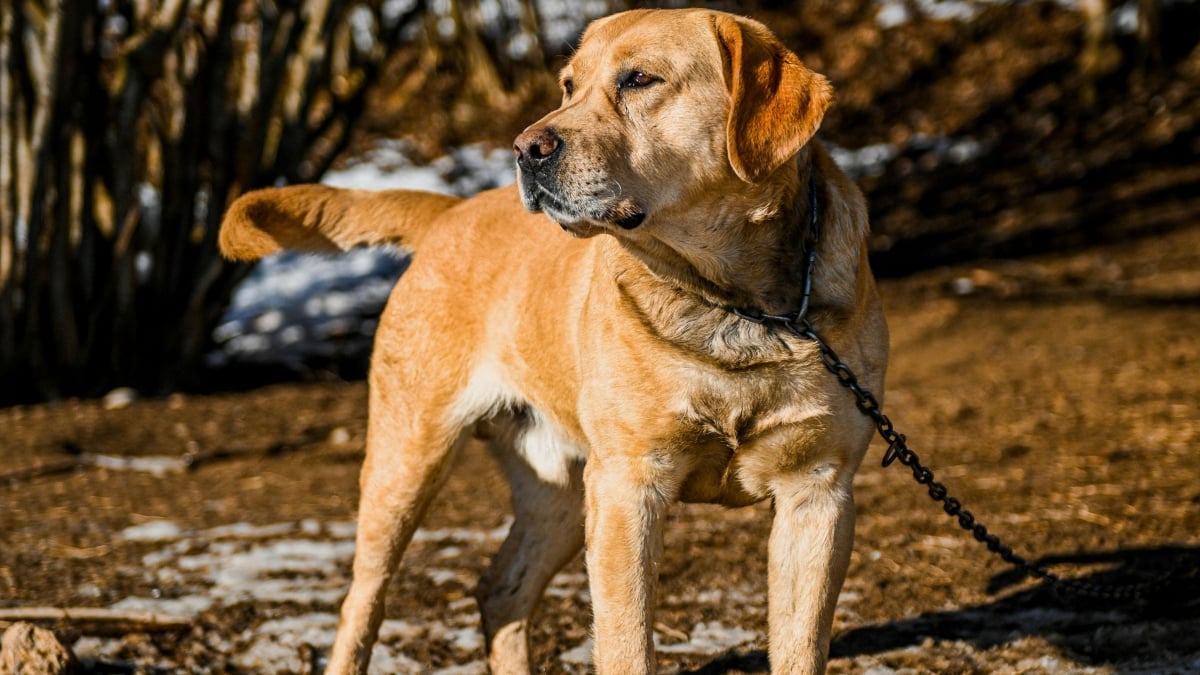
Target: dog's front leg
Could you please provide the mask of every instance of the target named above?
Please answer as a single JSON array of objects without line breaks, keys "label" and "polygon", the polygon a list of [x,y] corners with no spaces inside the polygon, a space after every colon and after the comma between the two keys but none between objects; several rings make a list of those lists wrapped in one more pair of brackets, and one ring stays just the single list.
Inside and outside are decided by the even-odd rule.
[{"label": "dog's front leg", "polygon": [[819,468],[782,477],[774,483],[775,514],[769,544],[769,652],[772,673],[824,673],[829,648],[834,610],[845,576],[853,541],[855,514],[851,485],[852,472],[845,472],[829,467]]},{"label": "dog's front leg", "polygon": [[587,503],[587,547],[586,558],[594,618],[594,665],[598,675],[654,673],[655,663],[652,637],[653,615],[659,562],[661,555],[663,522],[669,501],[652,472],[647,470],[652,461],[618,456],[589,459],[585,472]]}]

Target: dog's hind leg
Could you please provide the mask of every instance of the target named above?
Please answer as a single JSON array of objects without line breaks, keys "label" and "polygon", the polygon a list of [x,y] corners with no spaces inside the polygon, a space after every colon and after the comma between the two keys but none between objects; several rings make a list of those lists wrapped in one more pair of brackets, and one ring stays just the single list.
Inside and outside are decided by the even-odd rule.
[{"label": "dog's hind leg", "polygon": [[361,492],[351,588],[342,606],[340,623],[326,674],[337,675],[366,672],[372,647],[384,615],[384,596],[395,568],[432,499],[443,484],[454,457],[469,434],[445,421],[444,408],[424,400],[417,410],[409,397],[402,401],[394,400],[407,395],[400,386],[377,386],[384,369],[376,365],[372,372],[367,452],[360,479]]},{"label": "dog's hind leg", "polygon": [[515,520],[506,539],[481,580],[476,593],[483,622],[490,671],[496,675],[532,672],[529,650],[529,620],[550,580],[559,569],[573,558],[582,547],[584,536],[582,476],[582,452],[577,452],[551,430],[547,422],[535,414],[498,422],[491,445],[511,484]]}]

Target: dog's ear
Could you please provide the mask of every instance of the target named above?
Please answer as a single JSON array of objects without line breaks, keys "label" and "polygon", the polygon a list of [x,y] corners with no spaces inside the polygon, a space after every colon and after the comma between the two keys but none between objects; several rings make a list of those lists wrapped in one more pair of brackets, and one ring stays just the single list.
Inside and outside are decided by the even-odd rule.
[{"label": "dog's ear", "polygon": [[231,259],[249,261],[277,253],[285,249],[319,253],[345,251],[355,247],[384,244],[412,246],[427,224],[439,214],[460,201],[458,197],[412,190],[363,191],[312,184],[263,189],[247,193],[235,200],[224,216],[219,235],[219,246],[223,255]]},{"label": "dog's ear", "polygon": [[781,44],[765,26],[745,18],[722,15],[716,18],[716,33],[726,59],[726,74],[731,103],[727,124],[727,146],[730,163],[739,177],[751,184],[760,181],[800,150],[815,134],[832,99],[832,87],[824,77],[806,68],[793,53]]}]

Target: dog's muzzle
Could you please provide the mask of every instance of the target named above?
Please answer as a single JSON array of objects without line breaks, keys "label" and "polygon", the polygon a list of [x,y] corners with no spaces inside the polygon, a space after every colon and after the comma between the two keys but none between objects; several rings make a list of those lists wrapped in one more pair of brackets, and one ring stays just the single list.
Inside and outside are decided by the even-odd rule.
[{"label": "dog's muzzle", "polygon": [[526,208],[533,212],[543,211],[544,205],[557,212],[560,201],[557,174],[564,144],[562,139],[552,128],[535,126],[527,129],[518,136],[514,143],[514,150],[518,171],[520,175],[521,196]]},{"label": "dog's muzzle", "polygon": [[552,173],[557,166],[562,153],[563,142],[560,136],[551,128],[534,126],[527,129],[518,136],[514,143],[514,147],[518,168],[526,175],[533,177],[543,174]]},{"label": "dog's muzzle", "polygon": [[607,187],[598,195],[594,189],[578,195],[563,184],[561,173],[566,142],[552,127],[536,125],[527,129],[516,138],[514,145],[521,197],[524,206],[531,212],[543,212],[575,236],[591,236],[601,231],[602,223],[612,224],[628,231],[640,227],[647,214],[630,202],[614,200],[611,192]]}]

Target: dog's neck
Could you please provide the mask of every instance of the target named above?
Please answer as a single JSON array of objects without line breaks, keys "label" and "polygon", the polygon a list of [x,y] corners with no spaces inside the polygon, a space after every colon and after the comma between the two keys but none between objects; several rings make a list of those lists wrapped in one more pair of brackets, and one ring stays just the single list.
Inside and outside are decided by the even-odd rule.
[{"label": "dog's neck", "polygon": [[[746,307],[773,314],[783,314],[797,310],[803,299],[806,270],[806,245],[811,225],[810,189],[823,190],[816,150],[810,145],[768,182],[751,187],[736,198],[703,205],[702,211],[709,214],[709,222],[658,222],[643,234],[619,238],[620,249],[641,263],[659,283],[644,280],[629,287],[642,289],[640,293],[678,289],[702,304],[720,307]],[[623,275],[627,284],[637,275],[630,271]],[[828,295],[827,289],[815,291],[816,296]]]},{"label": "dog's neck", "polygon": [[735,208],[726,204],[704,204],[715,216],[706,223],[684,223],[655,236],[600,238],[605,268],[600,278],[614,280],[618,298],[644,326],[669,342],[727,366],[744,367],[791,357],[794,346],[770,325],[745,320],[731,307],[772,314],[792,314],[802,305],[807,257],[804,250],[810,220],[809,179],[813,172],[819,207],[820,233],[808,315],[819,325],[828,315],[853,312],[860,287],[860,271],[865,262],[866,206],[861,194],[820,146],[811,146],[784,181],[773,184],[778,200],[740,200]]}]

